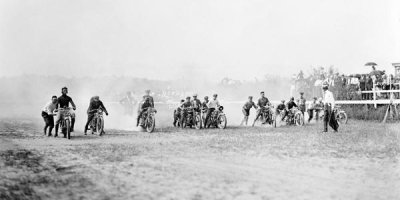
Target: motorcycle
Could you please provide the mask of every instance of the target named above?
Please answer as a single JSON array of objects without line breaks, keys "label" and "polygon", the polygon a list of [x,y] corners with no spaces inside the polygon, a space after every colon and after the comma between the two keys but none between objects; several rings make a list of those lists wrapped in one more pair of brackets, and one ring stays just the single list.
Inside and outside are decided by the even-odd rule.
[{"label": "motorcycle", "polygon": [[139,122],[139,125],[149,133],[152,133],[154,131],[155,127],[155,113],[157,112],[156,109],[152,108],[148,108],[145,112],[143,112]]},{"label": "motorcycle", "polygon": [[212,126],[217,128],[224,129],[226,128],[227,124],[227,119],[225,113],[223,111],[224,107],[222,106],[220,106],[220,107],[212,112],[209,121],[208,119],[208,124],[204,126],[208,127]]},{"label": "motorcycle", "polygon": [[[302,112],[296,107],[294,107],[288,112],[291,113],[286,116],[286,124],[289,125],[303,126],[305,122],[304,120],[304,116]],[[274,122],[274,127],[277,127],[277,118],[279,117],[275,117]],[[278,118],[282,119],[283,115],[285,114],[284,112],[280,112],[279,115],[280,117]]]},{"label": "motorcycle", "polygon": [[274,111],[273,106],[267,106],[269,107],[261,108],[263,110],[259,111],[261,112],[261,117],[257,120],[261,121],[262,124],[266,124],[267,123],[271,125],[274,123],[275,119],[275,115]]},{"label": "motorcycle", "polygon": [[93,135],[95,133],[100,136],[103,135],[104,131],[104,123],[103,110],[101,109],[97,109],[91,122],[90,127]]},{"label": "motorcycle", "polygon": [[181,119],[181,128],[184,128],[188,126],[191,128],[193,125],[196,129],[200,129],[201,127],[202,121],[200,115],[201,114],[197,112],[192,108],[183,108],[181,112],[181,117],[185,117]]},{"label": "motorcycle", "polygon": [[71,108],[67,107],[63,108],[59,108],[57,112],[59,112],[61,117],[60,124],[59,124],[61,131],[64,135],[65,138],[66,136],[68,140],[69,139],[71,138],[71,123],[72,119],[71,112],[70,113]]},{"label": "motorcycle", "polygon": [[[346,112],[342,109],[341,110],[341,106],[335,105],[335,107],[333,109],[334,114],[339,124],[347,124],[348,120],[348,117]],[[322,110],[321,114],[322,113],[319,117],[322,122],[324,118],[324,113]]]}]

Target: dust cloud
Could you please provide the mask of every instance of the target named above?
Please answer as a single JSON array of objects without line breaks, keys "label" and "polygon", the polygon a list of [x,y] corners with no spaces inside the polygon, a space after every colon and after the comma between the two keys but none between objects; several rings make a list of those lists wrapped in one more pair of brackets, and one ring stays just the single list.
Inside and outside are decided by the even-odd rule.
[{"label": "dust cloud", "polygon": [[[205,95],[211,97],[214,92],[218,94],[221,103],[225,108],[228,120],[228,125],[237,125],[241,122],[242,114],[241,109],[248,96],[254,96],[254,100],[257,100],[260,91],[265,91],[268,98],[272,100],[289,99],[290,82],[288,78],[281,77],[267,76],[261,80],[246,81],[234,80],[228,78],[212,81],[208,81],[199,78],[195,79],[183,76],[174,80],[165,81],[140,78],[118,76],[98,77],[75,77],[28,75],[23,75],[12,77],[0,77],[0,118],[7,118],[32,119],[39,124],[42,124],[41,110],[53,95],[61,96],[61,88],[65,86],[69,88],[69,94],[77,106],[76,115],[76,130],[83,131],[84,125],[87,117],[86,112],[89,105],[90,97],[98,95],[105,105],[110,115],[105,117],[105,125],[107,129],[135,130],[137,104],[134,105],[128,113],[120,101],[127,96],[127,92],[130,91],[135,101],[140,101],[145,89],[150,89],[156,102],[157,113],[156,118],[157,127],[171,126],[173,121],[173,110],[178,106],[177,102],[187,96],[192,96],[195,92],[199,97],[201,101]],[[252,109],[250,119],[254,115],[255,111]]]}]

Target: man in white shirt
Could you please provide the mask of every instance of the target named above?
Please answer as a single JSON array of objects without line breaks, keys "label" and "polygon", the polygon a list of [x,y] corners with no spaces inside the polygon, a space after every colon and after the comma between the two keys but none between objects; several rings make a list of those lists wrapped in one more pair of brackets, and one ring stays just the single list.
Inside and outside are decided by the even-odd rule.
[{"label": "man in white shirt", "polygon": [[337,132],[339,126],[336,120],[336,118],[333,112],[333,109],[335,105],[335,101],[332,92],[328,90],[329,86],[329,84],[328,83],[324,83],[322,86],[323,91],[323,95],[324,113],[324,131],[322,132],[328,132],[328,124],[333,128],[335,132]]},{"label": "man in white shirt", "polygon": [[47,128],[49,127],[48,137],[53,135],[51,133],[54,126],[54,120],[53,113],[57,106],[57,96],[53,96],[51,101],[47,103],[43,109],[41,114],[44,120],[45,124],[44,131],[44,135],[46,135]]},{"label": "man in white shirt", "polygon": [[205,124],[204,124],[207,128],[211,125],[208,122],[208,121],[210,117],[212,112],[220,107],[219,101],[217,100],[217,96],[219,95],[215,94],[213,96],[213,100],[211,100],[208,104],[208,108],[205,120]]}]

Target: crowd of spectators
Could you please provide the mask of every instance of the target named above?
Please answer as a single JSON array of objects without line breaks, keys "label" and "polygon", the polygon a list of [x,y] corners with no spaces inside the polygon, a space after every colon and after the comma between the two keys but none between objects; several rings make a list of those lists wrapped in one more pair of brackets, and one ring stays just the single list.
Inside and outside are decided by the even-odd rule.
[{"label": "crowd of spectators", "polygon": [[[321,67],[314,69],[312,73],[305,79],[304,74],[301,70],[298,75],[294,75],[293,82],[297,92],[304,92],[307,98],[320,97],[322,94],[320,89],[323,82],[328,82],[330,85],[330,89],[334,94],[337,100],[374,100],[373,92],[369,93],[365,91],[372,91],[375,87],[376,95],[376,99],[389,99],[391,94],[390,92],[385,92],[385,90],[400,90],[400,77],[385,72],[385,71],[376,70],[375,66],[372,66],[372,72],[365,74],[354,74],[348,75],[340,74],[331,67],[327,70]],[[393,98],[399,99],[400,97],[398,92],[393,93]]]}]

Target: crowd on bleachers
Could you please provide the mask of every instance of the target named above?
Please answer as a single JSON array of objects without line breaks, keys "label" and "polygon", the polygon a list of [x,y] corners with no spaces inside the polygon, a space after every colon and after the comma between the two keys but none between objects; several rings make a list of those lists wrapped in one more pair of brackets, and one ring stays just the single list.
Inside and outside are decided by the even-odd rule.
[{"label": "crowd on bleachers", "polygon": [[[369,93],[365,91],[372,91],[375,87],[376,95],[376,99],[387,99],[391,98],[391,93],[384,91],[387,90],[400,90],[400,77],[395,75],[386,73],[385,70],[376,70],[375,66],[372,66],[372,72],[365,74],[355,74],[347,75],[341,74],[341,75],[332,68],[326,70],[321,67],[313,70],[313,72],[306,79],[302,71],[293,77],[292,94],[294,91],[299,92],[304,92],[307,98],[317,97],[321,97],[321,86],[323,82],[328,82],[330,86],[330,90],[334,93],[336,100],[374,100],[373,92]],[[395,92],[392,98],[399,98],[399,93]]]}]

